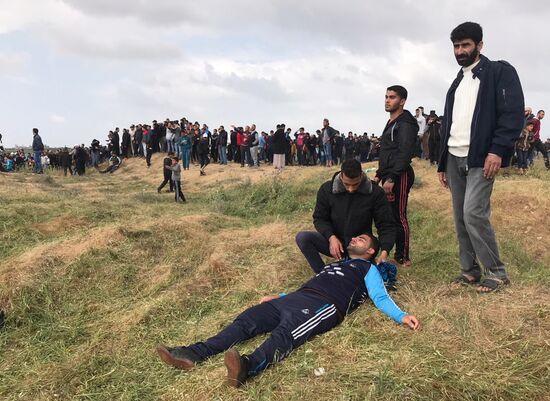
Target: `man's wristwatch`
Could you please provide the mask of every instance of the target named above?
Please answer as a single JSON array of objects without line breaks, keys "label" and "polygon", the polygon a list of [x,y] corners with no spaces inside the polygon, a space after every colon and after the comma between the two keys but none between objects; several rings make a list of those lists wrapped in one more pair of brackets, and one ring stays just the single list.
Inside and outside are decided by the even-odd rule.
[{"label": "man's wristwatch", "polygon": [[392,178],[388,178],[387,180],[386,178],[386,182],[393,183],[394,182]]}]

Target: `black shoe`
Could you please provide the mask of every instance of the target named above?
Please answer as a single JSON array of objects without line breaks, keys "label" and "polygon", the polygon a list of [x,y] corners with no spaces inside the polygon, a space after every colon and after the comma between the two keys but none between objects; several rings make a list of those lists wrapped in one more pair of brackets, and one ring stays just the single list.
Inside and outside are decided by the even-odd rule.
[{"label": "black shoe", "polygon": [[188,370],[194,367],[195,364],[201,361],[201,359],[197,354],[186,347],[170,347],[158,346],[156,350],[160,357],[166,364],[170,365],[179,369]]},{"label": "black shoe", "polygon": [[161,189],[157,189],[157,193],[160,194],[161,193]]},{"label": "black shoe", "polygon": [[248,377],[248,368],[249,362],[247,356],[241,356],[236,349],[229,349],[225,354],[224,359],[224,363],[227,369],[227,384],[232,387],[239,387],[245,382]]}]

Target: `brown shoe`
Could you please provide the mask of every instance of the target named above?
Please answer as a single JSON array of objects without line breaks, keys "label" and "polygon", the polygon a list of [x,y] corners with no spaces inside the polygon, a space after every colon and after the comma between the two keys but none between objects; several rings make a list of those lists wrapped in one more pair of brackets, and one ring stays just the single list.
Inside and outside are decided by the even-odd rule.
[{"label": "brown shoe", "polygon": [[224,359],[224,363],[227,369],[227,384],[232,387],[238,388],[245,382],[248,376],[248,360],[240,355],[238,351],[234,349],[229,349],[225,354]]},{"label": "brown shoe", "polygon": [[169,365],[179,369],[186,370],[193,368],[195,364],[199,361],[193,353],[185,347],[170,348],[162,346],[158,346],[156,350],[163,362]]}]

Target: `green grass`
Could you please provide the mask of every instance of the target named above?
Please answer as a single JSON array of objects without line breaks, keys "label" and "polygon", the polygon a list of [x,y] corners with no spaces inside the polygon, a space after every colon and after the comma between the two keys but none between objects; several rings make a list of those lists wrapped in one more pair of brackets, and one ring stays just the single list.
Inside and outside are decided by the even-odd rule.
[{"label": "green grass", "polygon": [[[550,297],[549,266],[520,246],[522,237],[510,227],[497,230],[502,256],[510,271],[514,285],[501,293],[483,296],[468,288],[452,290],[445,283],[458,272],[457,247],[452,220],[447,214],[410,202],[413,268],[399,271],[400,290],[392,295],[398,304],[420,317],[424,328],[415,334],[391,322],[370,304],[362,306],[335,329],[309,342],[237,391],[224,386],[223,356],[217,356],[187,373],[165,367],[153,351],[156,344],[186,344],[204,339],[223,327],[246,307],[254,304],[260,296],[294,289],[312,275],[292,240],[299,229],[312,228],[311,215],[317,189],[332,174],[322,169],[308,180],[267,179],[258,183],[229,183],[194,194],[187,205],[175,205],[171,196],[163,196],[123,178],[90,176],[86,184],[98,187],[99,195],[90,198],[82,188],[73,186],[72,178],[24,176],[40,188],[41,193],[24,193],[26,183],[15,179],[18,191],[2,192],[0,259],[11,263],[37,245],[46,246],[38,261],[0,283],[0,306],[8,309],[8,319],[0,334],[0,398],[8,400],[303,400],[543,400],[550,389]],[[32,227],[56,219],[85,223],[43,235]],[[61,258],[58,247],[75,246],[93,236],[110,236]],[[266,338],[262,336],[237,347],[243,352],[250,352]],[[324,367],[327,373],[317,378],[312,372],[316,367]],[[548,178],[541,175],[541,185],[550,186]],[[423,191],[427,179],[414,191]]]}]

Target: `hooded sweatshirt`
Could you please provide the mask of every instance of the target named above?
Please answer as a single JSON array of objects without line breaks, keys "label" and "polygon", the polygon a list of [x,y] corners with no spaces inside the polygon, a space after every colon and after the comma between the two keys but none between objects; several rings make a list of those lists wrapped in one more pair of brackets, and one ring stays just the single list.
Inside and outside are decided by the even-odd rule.
[{"label": "hooded sweatshirt", "polygon": [[414,153],[419,127],[417,121],[408,110],[404,110],[402,114],[392,121],[388,121],[380,139],[379,168],[376,174],[382,181],[391,178],[395,181],[402,173],[412,169],[411,162]]}]

